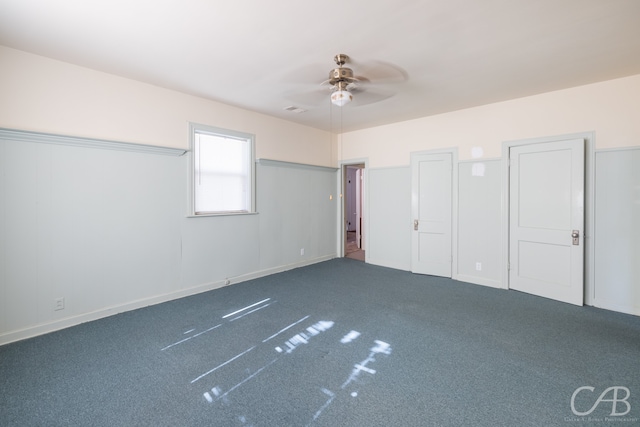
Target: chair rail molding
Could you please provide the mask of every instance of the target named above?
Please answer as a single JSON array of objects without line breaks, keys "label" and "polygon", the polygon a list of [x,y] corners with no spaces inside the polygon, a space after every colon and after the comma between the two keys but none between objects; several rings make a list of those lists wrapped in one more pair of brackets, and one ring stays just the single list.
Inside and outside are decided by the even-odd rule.
[{"label": "chair rail molding", "polygon": [[189,150],[183,149],[142,144],[89,138],[60,135],[29,131],[0,128],[0,139],[18,141],[72,146],[122,151],[139,152],[144,153],[165,155],[178,157],[183,155]]}]

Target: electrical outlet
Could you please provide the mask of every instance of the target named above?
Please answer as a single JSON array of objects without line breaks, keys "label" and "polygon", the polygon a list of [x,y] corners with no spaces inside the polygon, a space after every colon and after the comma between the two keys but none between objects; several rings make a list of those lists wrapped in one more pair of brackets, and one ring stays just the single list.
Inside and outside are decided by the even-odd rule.
[{"label": "electrical outlet", "polygon": [[475,267],[477,271],[481,271],[482,270],[482,266],[481,262],[476,262],[476,263]]},{"label": "electrical outlet", "polygon": [[300,250],[300,255],[303,256],[305,251],[304,247],[303,249],[302,247]]},{"label": "electrical outlet", "polygon": [[54,299],[54,311],[64,310],[64,299],[63,297],[59,297],[59,298]]}]

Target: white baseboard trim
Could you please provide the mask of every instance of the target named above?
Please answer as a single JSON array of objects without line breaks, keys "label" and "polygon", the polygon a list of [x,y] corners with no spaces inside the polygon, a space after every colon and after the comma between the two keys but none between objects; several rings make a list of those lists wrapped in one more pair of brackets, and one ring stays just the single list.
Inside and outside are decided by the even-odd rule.
[{"label": "white baseboard trim", "polygon": [[330,260],[336,258],[336,254],[331,254],[290,264],[270,268],[234,277],[229,279],[231,283],[230,284],[238,283],[286,271]]},{"label": "white baseboard trim", "polygon": [[28,327],[23,329],[0,334],[0,345],[3,345],[41,335],[125,312],[205,292],[238,283],[298,268],[333,259],[337,256],[334,254],[306,260],[295,263],[266,269],[234,277],[227,279],[220,280],[172,292],[104,308],[94,311]]},{"label": "white baseboard trim", "polygon": [[375,259],[374,259],[369,258],[365,261],[370,264],[388,268],[390,268],[403,271],[410,271],[410,266],[399,265],[401,264],[399,263],[387,262],[383,260],[382,261]]},{"label": "white baseboard trim", "polygon": [[623,305],[609,301],[605,299],[599,298],[594,298],[592,302],[594,307],[617,312],[638,316],[640,316],[640,307],[631,305]]},{"label": "white baseboard trim", "polygon": [[467,275],[463,275],[459,274],[454,277],[455,281],[456,280],[469,283],[481,285],[494,288],[503,289],[502,285],[500,280],[490,279]]}]

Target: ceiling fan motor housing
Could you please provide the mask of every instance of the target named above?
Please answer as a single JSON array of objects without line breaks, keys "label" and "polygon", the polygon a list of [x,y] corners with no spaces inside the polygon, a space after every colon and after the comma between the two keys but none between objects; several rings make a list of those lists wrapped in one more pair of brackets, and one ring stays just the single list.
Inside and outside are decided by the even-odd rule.
[{"label": "ceiling fan motor housing", "polygon": [[350,68],[340,67],[334,69],[330,71],[329,78],[329,83],[332,85],[336,85],[338,82],[345,81],[349,84],[355,80],[354,77],[353,72]]}]

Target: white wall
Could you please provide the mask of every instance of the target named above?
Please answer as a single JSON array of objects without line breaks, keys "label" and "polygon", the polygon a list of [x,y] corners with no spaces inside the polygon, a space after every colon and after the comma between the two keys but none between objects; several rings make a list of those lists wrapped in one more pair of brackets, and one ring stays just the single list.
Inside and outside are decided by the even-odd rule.
[{"label": "white wall", "polygon": [[485,158],[500,158],[502,142],[591,131],[596,133],[596,149],[635,146],[640,145],[640,121],[637,116],[640,109],[640,75],[629,77],[498,103],[343,134],[341,151],[343,159],[369,157],[370,167],[404,166],[410,164],[410,152],[443,148],[458,147],[459,160],[472,160],[471,148],[482,147]]},{"label": "white wall", "polygon": [[[587,221],[594,224],[598,238],[594,242],[595,259],[589,267],[596,271],[595,282],[586,300],[596,306],[640,315],[640,296],[637,287],[640,282],[640,270],[628,266],[640,263],[637,246],[622,238],[620,230],[615,229],[620,238],[604,238],[601,231],[611,229],[612,216],[601,213],[605,208],[610,212],[623,211],[625,216],[634,215],[638,182],[633,181],[634,171],[640,168],[637,156],[615,164],[604,162],[605,157],[599,153],[616,147],[640,147],[640,75],[628,77],[409,121],[343,134],[339,150],[345,159],[368,158],[372,170],[385,169],[397,187],[397,193],[390,197],[393,191],[386,182],[373,176],[367,186],[371,202],[368,213],[371,237],[369,263],[410,269],[410,232],[411,222],[406,223],[400,209],[393,210],[382,201],[387,201],[395,206],[410,206],[410,179],[401,177],[404,169],[409,167],[411,152],[457,147],[460,161],[455,169],[459,179],[455,230],[457,250],[454,256],[454,278],[483,285],[505,287],[501,275],[504,257],[500,243],[503,229],[501,209],[503,187],[500,179],[503,142],[591,132],[595,135],[596,157],[601,160],[594,178],[597,191],[594,210],[600,213]],[[601,183],[598,179],[622,173],[615,196],[603,197],[605,187],[612,183]],[[473,163],[485,163],[486,177],[477,179],[470,174]],[[472,155],[472,149],[481,149],[482,155],[478,158]],[[482,262],[482,271],[475,270],[475,262]],[[612,253],[618,254],[617,259],[610,258]],[[402,260],[396,257],[402,252]]]},{"label": "white wall", "polygon": [[324,166],[335,165],[335,150],[332,150],[330,133],[186,94],[0,46],[0,128],[6,128],[170,147],[188,148],[188,123],[192,122],[249,133],[256,135],[256,157]]}]

